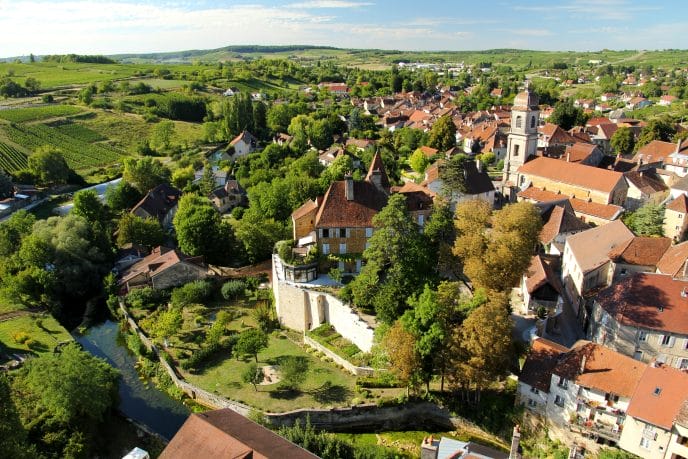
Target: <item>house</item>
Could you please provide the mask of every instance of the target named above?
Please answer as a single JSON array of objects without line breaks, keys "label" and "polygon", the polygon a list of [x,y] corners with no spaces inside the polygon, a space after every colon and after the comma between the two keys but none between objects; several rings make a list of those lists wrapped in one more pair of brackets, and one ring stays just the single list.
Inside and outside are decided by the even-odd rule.
[{"label": "house", "polygon": [[[211,166],[212,168],[213,178],[215,183],[215,187],[223,187],[227,179],[227,171],[220,169],[219,166]],[[194,176],[193,183],[199,183],[202,179],[205,172],[205,167],[204,167],[194,172]]]},{"label": "house", "polygon": [[632,161],[639,165],[653,164],[661,167],[667,157],[672,153],[676,152],[676,144],[658,140],[652,140],[651,142],[639,148]]},{"label": "house", "polygon": [[521,292],[523,299],[525,310],[530,313],[537,313],[541,307],[555,314],[561,311],[562,302],[562,288],[560,279],[555,273],[551,265],[552,259],[546,259],[541,255],[536,255],[531,258],[530,265],[522,277],[521,286]]},{"label": "house", "polygon": [[588,334],[593,341],[610,347],[624,354],[645,362],[656,361],[681,369],[688,369],[688,302],[686,298],[688,290],[688,281],[675,279],[668,275],[649,273],[637,273],[628,276],[600,292],[593,304],[591,326]]},{"label": "house", "polygon": [[506,153],[507,135],[503,131],[508,125],[495,121],[485,121],[480,123],[473,125],[472,129],[463,136],[463,149],[465,153],[470,154],[493,152],[497,160],[504,159]]},{"label": "house", "polygon": [[537,145],[538,148],[545,148],[557,145],[571,145],[577,141],[567,132],[556,124],[547,123],[538,127],[537,132],[538,136]]},{"label": "house", "polygon": [[361,152],[367,149],[375,147],[375,141],[368,139],[362,139],[348,138],[345,144],[346,149],[351,146],[357,150]]},{"label": "house", "polygon": [[424,438],[421,444],[421,452],[420,459],[506,459],[510,457],[509,454],[476,443],[471,441],[462,441],[445,437],[441,437],[437,439],[430,436]]},{"label": "house", "polygon": [[586,199],[571,198],[569,195],[563,194],[559,191],[550,191],[540,188],[532,186],[521,191],[516,195],[519,201],[527,201],[535,204],[544,203],[561,204],[567,201],[577,218],[583,222],[595,225],[604,225],[619,218],[624,211],[623,207],[611,204],[602,204]]},{"label": "house", "polygon": [[160,455],[160,459],[217,458],[271,459],[275,458],[294,459],[318,459],[315,455],[281,437],[270,430],[258,424],[246,417],[230,409],[223,409],[191,414]]},{"label": "house", "polygon": [[421,146],[417,149],[427,158],[430,159],[436,156],[439,152],[439,150],[428,146]]},{"label": "house", "polygon": [[491,97],[501,98],[503,94],[503,89],[501,88],[493,88],[490,94]]},{"label": "house", "polygon": [[494,203],[495,195],[495,189],[491,179],[484,169],[480,161],[475,161],[467,160],[463,162],[465,187],[465,192],[454,191],[451,196],[446,196],[446,192],[441,175],[441,168],[446,164],[444,160],[439,160],[425,170],[425,177],[421,185],[436,195],[440,195],[449,198],[451,208],[454,209],[458,204],[469,200],[480,199],[492,204]]},{"label": "house", "polygon": [[181,195],[181,191],[167,184],[160,184],[148,192],[131,210],[131,214],[135,215],[144,219],[149,218],[157,219],[163,228],[171,228],[173,219],[177,209],[177,205]]},{"label": "house", "polygon": [[577,163],[597,167],[605,156],[603,152],[597,145],[588,143],[576,142],[572,145],[567,145],[564,151],[564,153],[561,159],[571,163]]},{"label": "house", "polygon": [[608,204],[623,205],[625,199],[628,186],[621,173],[580,164],[562,161],[556,159],[544,157],[537,157],[520,166],[517,172],[517,185],[523,189],[531,185],[549,191],[562,193],[578,199],[588,200],[602,204]]},{"label": "house", "polygon": [[564,200],[559,202],[554,201],[549,204],[545,203],[539,205],[548,207],[542,214],[543,222],[543,226],[539,234],[539,241],[544,246],[546,254],[559,255],[563,253],[566,240],[569,236],[589,229],[590,225],[577,218],[569,200]]},{"label": "house", "polygon": [[612,283],[617,281],[629,275],[639,272],[646,272],[653,273],[657,270],[657,265],[664,254],[671,245],[671,239],[664,237],[651,237],[635,236],[635,237],[620,245],[612,249],[608,255],[611,262],[610,271]]},{"label": "house", "polygon": [[652,105],[651,101],[643,97],[632,97],[626,104],[626,108],[632,110],[639,109]]},{"label": "house", "polygon": [[516,396],[517,402],[524,406],[529,410],[545,416],[550,391],[551,377],[561,355],[566,353],[570,349],[559,344],[537,336],[531,343],[531,347],[520,374],[518,382],[518,387]]},{"label": "house", "polygon": [[682,241],[688,227],[688,196],[685,194],[680,194],[665,206],[665,216],[663,226],[664,235],[676,241]]},{"label": "house", "polygon": [[127,292],[133,288],[148,286],[157,289],[163,289],[176,286],[208,277],[208,268],[204,265],[202,257],[193,257],[186,255],[175,249],[160,246],[153,249],[151,253],[123,271],[118,282],[121,289]]},{"label": "house", "polygon": [[614,123],[608,122],[606,123],[601,123],[587,128],[590,135],[591,141],[600,147],[605,155],[612,153],[611,138],[618,128],[619,126]]},{"label": "house", "polygon": [[225,96],[231,97],[239,93],[241,91],[236,87],[230,87],[224,91],[223,94]]},{"label": "house", "polygon": [[273,143],[275,143],[281,146],[288,145],[291,141],[293,137],[285,133],[277,133],[273,138]]},{"label": "house", "polygon": [[665,183],[661,180],[653,170],[634,171],[624,173],[624,177],[627,183],[628,187],[626,198],[624,205],[625,209],[629,211],[634,211],[646,204],[660,204],[667,197],[669,190]]},{"label": "house", "polygon": [[223,214],[232,209],[238,206],[245,205],[247,200],[246,194],[236,179],[230,179],[225,182],[224,186],[217,188],[210,193],[208,197],[216,209]]},{"label": "house", "polygon": [[234,147],[233,157],[236,158],[246,155],[256,150],[258,145],[258,139],[249,132],[244,130],[231,141],[230,145]]},{"label": "house", "polygon": [[688,457],[688,374],[664,365],[650,365],[645,370],[636,388],[627,411],[619,443],[619,447],[631,453],[644,458],[678,459]]},{"label": "house", "polygon": [[586,321],[585,297],[590,291],[599,287],[609,285],[610,278],[609,274],[611,261],[608,254],[613,249],[625,243],[634,237],[633,233],[619,219],[608,224],[572,235],[566,240],[562,262],[562,278],[565,292],[582,326]]},{"label": "house", "polygon": [[679,99],[675,96],[671,95],[662,95],[660,98],[659,105],[662,106],[669,106],[673,103]]},{"label": "house", "polygon": [[402,187],[392,187],[390,192],[401,194],[405,196],[407,204],[407,208],[412,219],[422,228],[429,219],[436,194],[427,188],[412,182],[406,182]]}]

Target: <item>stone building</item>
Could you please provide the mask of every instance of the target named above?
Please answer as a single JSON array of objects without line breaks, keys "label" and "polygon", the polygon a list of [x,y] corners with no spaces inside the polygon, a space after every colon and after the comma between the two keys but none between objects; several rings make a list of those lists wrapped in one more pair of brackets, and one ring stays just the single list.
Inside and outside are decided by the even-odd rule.
[{"label": "stone building", "polygon": [[209,275],[208,268],[204,265],[202,257],[190,257],[175,249],[160,246],[153,249],[151,253],[139,261],[125,269],[122,273],[118,282],[121,289],[125,292],[138,287],[151,287],[157,289],[163,289],[180,285],[191,281],[203,279]]}]

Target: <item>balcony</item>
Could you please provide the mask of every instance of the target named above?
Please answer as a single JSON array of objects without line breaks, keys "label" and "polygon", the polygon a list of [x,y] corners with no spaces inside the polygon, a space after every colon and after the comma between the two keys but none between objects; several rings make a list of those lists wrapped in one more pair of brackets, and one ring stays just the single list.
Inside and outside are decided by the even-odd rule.
[{"label": "balcony", "polygon": [[569,426],[571,431],[589,437],[597,439],[599,437],[614,442],[618,442],[620,438],[622,426],[605,424],[589,420],[579,418]]}]

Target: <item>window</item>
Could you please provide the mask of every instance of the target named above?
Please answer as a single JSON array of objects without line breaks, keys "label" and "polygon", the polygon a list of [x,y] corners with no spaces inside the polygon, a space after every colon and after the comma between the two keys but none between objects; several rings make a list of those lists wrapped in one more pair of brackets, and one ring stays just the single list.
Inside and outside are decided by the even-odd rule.
[{"label": "window", "polygon": [[531,387],[530,392],[537,395],[538,393],[539,395],[539,390],[537,388],[533,387]]},{"label": "window", "polygon": [[323,245],[322,243],[322,252],[325,256],[326,255],[330,253],[330,248],[329,244],[324,243]]},{"label": "window", "polygon": [[373,233],[373,228],[371,227],[365,229],[365,237],[369,238],[372,237]]},{"label": "window", "polygon": [[627,270],[626,268],[622,268],[620,271],[620,275],[623,276],[627,275]]},{"label": "window", "polygon": [[535,128],[535,122],[536,124],[535,117],[536,116],[531,116],[531,121],[530,126],[531,128]]},{"label": "window", "polygon": [[647,340],[648,335],[646,331],[642,330],[640,330],[638,336],[638,341],[642,342],[646,342]]},{"label": "window", "polygon": [[641,361],[642,359],[643,352],[641,351],[635,351],[633,357],[636,360]]},{"label": "window", "polygon": [[556,395],[554,403],[558,406],[561,407],[565,406],[564,405],[564,400],[562,396]]},{"label": "window", "polygon": [[537,407],[537,403],[536,401],[532,399],[528,399],[528,406],[533,408]]},{"label": "window", "polygon": [[418,225],[422,227],[424,226],[424,215],[420,214],[418,216]]},{"label": "window", "polygon": [[686,350],[688,350],[688,338],[687,338],[685,339],[684,340],[684,347],[682,347]]},{"label": "window", "polygon": [[347,252],[347,244],[345,243],[340,243],[339,246],[339,253],[342,254],[346,254]]},{"label": "window", "polygon": [[676,440],[677,443],[684,446],[688,446],[688,437],[681,436],[679,435]]},{"label": "window", "polygon": [[565,389],[568,389],[568,380],[565,378],[560,378],[558,385],[558,387]]},{"label": "window", "polygon": [[522,118],[521,116],[517,116],[516,118],[515,127],[517,128],[521,128],[522,126]]},{"label": "window", "polygon": [[322,230],[321,228],[322,237],[325,238],[329,238],[329,228],[323,228]]},{"label": "window", "polygon": [[683,358],[680,360],[679,367],[682,370],[688,369],[688,359],[684,358]]},{"label": "window", "polygon": [[643,437],[640,441],[640,446],[641,448],[649,450],[650,448],[650,440],[647,440],[649,439]]},{"label": "window", "polygon": [[344,238],[347,237],[347,232],[346,228],[339,228],[339,236],[340,238]]},{"label": "window", "polygon": [[611,393],[606,393],[605,396],[605,400],[607,401],[618,402],[619,400],[619,396]]},{"label": "window", "polygon": [[670,335],[660,335],[659,340],[659,344],[660,342],[661,346],[668,347],[672,347],[674,343],[675,339]]},{"label": "window", "polygon": [[513,154],[514,158],[515,157],[519,156],[520,145],[514,145]]}]

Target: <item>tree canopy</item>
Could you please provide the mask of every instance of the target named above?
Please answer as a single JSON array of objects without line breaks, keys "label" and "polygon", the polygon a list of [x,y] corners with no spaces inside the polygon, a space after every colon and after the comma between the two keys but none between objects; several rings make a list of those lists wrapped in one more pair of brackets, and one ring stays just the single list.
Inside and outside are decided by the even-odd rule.
[{"label": "tree canopy", "polygon": [[67,183],[70,173],[70,169],[61,152],[53,147],[46,146],[37,149],[35,153],[29,156],[28,163],[28,169],[35,177],[38,184],[49,186],[63,184]]},{"label": "tree canopy", "polygon": [[430,131],[428,142],[428,145],[439,150],[441,153],[448,150],[456,145],[456,127],[450,115],[444,115],[434,123]]},{"label": "tree canopy", "polygon": [[139,158],[128,158],[124,160],[123,180],[129,183],[139,191],[139,193],[144,194],[158,185],[165,183],[169,183],[171,173],[169,169],[158,160],[149,157]]}]

